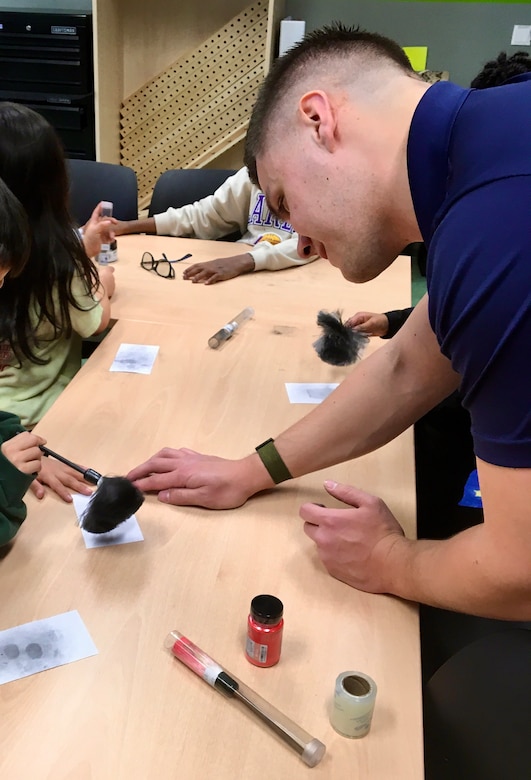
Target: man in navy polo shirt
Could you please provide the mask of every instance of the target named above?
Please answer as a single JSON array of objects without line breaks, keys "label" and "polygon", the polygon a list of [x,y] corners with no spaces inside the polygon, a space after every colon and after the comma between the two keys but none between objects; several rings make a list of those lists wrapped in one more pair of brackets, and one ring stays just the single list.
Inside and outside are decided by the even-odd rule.
[{"label": "man in navy polo shirt", "polygon": [[248,131],[245,160],[252,178],[264,191],[272,213],[290,222],[299,235],[299,254],[321,254],[351,282],[369,281],[389,266],[404,246],[423,239],[428,248],[427,275],[428,293],[395,338],[362,362],[324,403],[259,451],[237,461],[217,460],[180,450],[154,457],[128,475],[144,490],[158,490],[161,502],[223,508],[242,505],[250,495],[282,481],[365,454],[392,439],[459,386],[465,407],[470,411],[484,510],[485,522],[443,541],[408,540],[385,503],[355,487],[325,481],[326,491],[349,506],[345,510],[304,503],[299,512],[330,574],[361,590],[390,594],[446,609],[510,620],[531,620],[531,80],[524,76],[500,88],[477,91],[442,82],[430,85],[416,77],[398,44],[380,36],[335,25],[313,33],[276,62],[263,84]]}]

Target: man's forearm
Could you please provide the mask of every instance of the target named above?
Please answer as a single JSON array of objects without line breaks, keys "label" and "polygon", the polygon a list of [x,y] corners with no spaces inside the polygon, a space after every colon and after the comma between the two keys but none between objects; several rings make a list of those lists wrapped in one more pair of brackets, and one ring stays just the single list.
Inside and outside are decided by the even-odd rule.
[{"label": "man's forearm", "polygon": [[275,439],[278,451],[293,476],[298,476],[360,456],[380,447],[397,436],[454,389],[457,383],[457,378],[447,360],[441,355],[434,335],[429,327],[425,306],[421,302],[398,334],[373,354],[356,365],[352,372],[330,396],[310,413]]},{"label": "man's forearm", "polygon": [[[367,372],[365,365],[359,364],[348,378],[324,401],[312,411],[282,433],[275,436],[274,445],[293,478],[358,457],[383,445],[404,431],[417,417],[414,411],[408,412],[404,404],[397,409],[387,394],[385,404],[377,400],[378,393],[371,377],[372,371]],[[242,477],[249,489],[249,495],[273,486],[273,482],[258,454],[253,454],[242,460]],[[385,364],[387,359],[382,349],[365,361],[366,365],[373,360]],[[390,366],[387,371],[377,372],[387,376],[386,387],[394,370]],[[401,393],[397,387],[394,402]]]},{"label": "man's forearm", "polygon": [[511,562],[503,551],[493,545],[486,528],[483,524],[464,531],[449,539],[442,541],[421,540],[416,542],[398,536],[385,562],[386,592],[406,599],[440,608],[491,618],[510,620],[531,620],[531,600],[530,583],[514,575]]}]

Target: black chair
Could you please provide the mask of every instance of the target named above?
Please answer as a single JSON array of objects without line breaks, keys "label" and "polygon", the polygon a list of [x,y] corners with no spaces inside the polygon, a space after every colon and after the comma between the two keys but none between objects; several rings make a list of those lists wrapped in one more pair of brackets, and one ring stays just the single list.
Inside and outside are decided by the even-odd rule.
[{"label": "black chair", "polygon": [[202,168],[198,169],[174,169],[166,171],[160,176],[155,185],[149,209],[148,216],[161,213],[171,207],[176,208],[195,202],[211,194],[232,175],[237,171],[233,169],[213,169]]},{"label": "black chair", "polygon": [[[148,216],[163,213],[170,207],[177,208],[194,202],[214,193],[216,189],[224,183],[228,177],[236,173],[235,169],[213,169],[201,168],[199,169],[172,169],[163,173],[156,182],[148,212]],[[220,240],[233,241],[241,237],[241,233],[237,231],[221,238]]]},{"label": "black chair", "polygon": [[138,216],[138,187],[136,175],[133,169],[123,165],[78,159],[68,159],[67,164],[70,183],[70,210],[75,221],[80,225],[84,225],[90,217],[94,209],[100,201],[105,200],[113,203],[113,216],[120,220],[136,220]]},{"label": "black chair", "polygon": [[422,276],[426,277],[426,272],[427,250],[425,244],[422,242],[415,242],[406,246],[401,253],[402,254],[411,256],[412,260],[416,262]]},{"label": "black chair", "polygon": [[494,633],[472,642],[454,655],[437,670],[424,690],[425,780],[528,780],[531,776],[531,631],[526,628],[514,628]]}]

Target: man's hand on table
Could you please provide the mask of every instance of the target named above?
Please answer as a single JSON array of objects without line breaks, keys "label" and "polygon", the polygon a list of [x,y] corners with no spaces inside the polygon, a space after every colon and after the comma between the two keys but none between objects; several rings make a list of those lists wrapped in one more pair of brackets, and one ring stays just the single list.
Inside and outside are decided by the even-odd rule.
[{"label": "man's hand on table", "polygon": [[349,505],[348,509],[324,507],[314,503],[304,503],[300,509],[300,516],[305,521],[304,531],[317,545],[319,557],[330,574],[334,577],[360,590],[375,593],[389,593],[386,577],[386,562],[391,551],[396,545],[411,544],[405,538],[402,529],[384,502],[380,499],[354,487],[326,480],[325,487],[332,496]]},{"label": "man's hand on table", "polygon": [[41,463],[41,468],[37,477],[33,482],[31,486],[31,490],[37,499],[43,499],[46,493],[46,488],[48,488],[58,495],[64,502],[72,503],[72,493],[79,493],[85,495],[92,495],[93,489],[85,481],[80,473],[60,462],[48,457],[43,457]]},{"label": "man's hand on table", "polygon": [[[360,590],[377,593],[389,593],[386,562],[391,551],[397,546],[413,544],[404,537],[402,528],[382,500],[354,487],[327,481],[325,487],[330,495],[350,506],[346,509],[325,507],[312,503],[302,504],[299,514],[305,522],[304,531],[316,543],[319,555],[325,567],[332,576]],[[201,454],[193,450],[164,448],[144,463],[133,469],[127,476],[141,491],[158,493],[159,502],[182,506],[198,506],[211,509],[223,509],[236,508],[244,504],[250,496],[273,485],[258,456],[254,454],[240,460],[230,460]]]},{"label": "man's hand on table", "polygon": [[213,456],[204,455],[186,448],[176,449],[164,448],[144,463],[131,470],[127,476],[142,492],[157,492],[159,501],[175,505],[188,506],[199,506],[212,509],[224,509],[240,507],[248,498],[259,490],[269,486],[265,469],[259,465],[258,472],[263,484],[259,484],[253,476],[253,460],[258,460],[257,454],[241,460],[229,460]]}]

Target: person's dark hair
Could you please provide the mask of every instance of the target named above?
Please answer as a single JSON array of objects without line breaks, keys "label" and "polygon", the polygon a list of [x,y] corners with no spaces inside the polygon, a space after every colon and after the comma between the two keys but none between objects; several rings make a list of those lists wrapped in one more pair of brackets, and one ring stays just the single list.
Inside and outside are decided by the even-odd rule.
[{"label": "person's dark hair", "polygon": [[[20,361],[24,357],[38,364],[46,362],[36,356],[35,327],[46,320],[52,325],[55,340],[62,335],[71,336],[72,328],[69,306],[80,308],[71,291],[71,285],[74,275],[78,274],[89,293],[95,291],[99,282],[97,271],[86,254],[69,213],[69,187],[63,148],[54,129],[40,114],[22,105],[5,102],[0,104],[0,176],[25,209],[29,225],[31,244],[28,262],[16,277],[7,276],[0,291],[0,340],[8,342]],[[38,312],[39,324],[32,320],[31,310]],[[55,290],[59,306],[54,305],[53,296]]]},{"label": "person's dark hair", "polygon": [[277,102],[285,92],[287,87],[314,62],[327,57],[334,58],[347,58],[356,53],[368,59],[377,58],[393,63],[411,76],[414,73],[410,61],[402,48],[394,41],[384,36],[366,31],[357,26],[346,26],[338,21],[307,34],[302,41],[289,50],[275,61],[269,73],[262,84],[251,117],[245,144],[244,162],[248,169],[251,180],[257,185],[256,158],[263,150],[264,139],[268,128],[268,123]]},{"label": "person's dark hair", "polygon": [[12,277],[21,273],[28,259],[30,247],[29,227],[25,212],[21,204],[1,178],[0,179],[0,269],[9,271]]},{"label": "person's dark hair", "polygon": [[501,52],[496,59],[488,61],[483,68],[471,82],[471,87],[477,89],[482,89],[501,85],[509,79],[530,72],[531,70],[531,59],[527,52],[517,52],[509,57],[505,52]]}]

